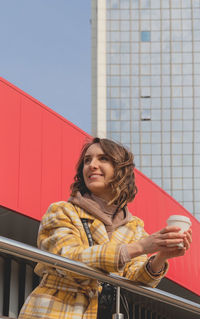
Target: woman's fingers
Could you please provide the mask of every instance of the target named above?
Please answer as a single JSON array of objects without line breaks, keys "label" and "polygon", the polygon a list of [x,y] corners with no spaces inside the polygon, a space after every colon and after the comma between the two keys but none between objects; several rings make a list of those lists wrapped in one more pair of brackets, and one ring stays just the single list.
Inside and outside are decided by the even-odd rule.
[{"label": "woman's fingers", "polygon": [[169,227],[167,226],[160,231],[154,234],[156,237],[158,248],[158,250],[164,250],[166,249],[171,256],[171,253],[177,255],[177,252],[179,256],[180,255],[184,254],[184,250],[182,253],[179,248],[177,251],[177,246],[180,244],[182,244],[187,247],[187,250],[189,247],[188,242],[188,240],[185,244],[184,239],[186,236],[186,235],[182,233],[180,233],[180,228],[176,227]]},{"label": "woman's fingers", "polygon": [[[179,227],[169,226],[171,227],[167,226],[166,227],[157,232],[150,235],[144,239],[140,241],[140,244],[144,253],[153,253],[157,251],[164,250],[166,250],[166,253],[170,255],[184,255],[186,249],[189,249],[192,238],[191,235],[191,231],[185,232],[184,234],[180,232],[180,228]],[[185,248],[184,250],[180,249],[176,246],[181,243]]]},{"label": "woman's fingers", "polygon": [[187,231],[183,233],[178,232],[178,234],[176,231],[171,233],[172,229],[170,229],[170,232],[167,232],[162,235],[162,236],[166,238],[166,241],[163,241],[163,247],[172,247],[172,248],[181,243],[183,244],[183,249],[179,249],[181,248],[179,247],[177,252],[180,256],[185,254],[185,251],[189,249],[192,241],[192,230],[190,229]]},{"label": "woman's fingers", "polygon": [[167,244],[166,245],[170,244],[170,242],[178,243],[182,242],[185,236],[184,234],[180,233],[180,228],[176,227],[167,227],[163,229],[158,233],[160,233],[160,237],[163,242],[163,244]]},{"label": "woman's fingers", "polygon": [[[192,230],[190,229],[187,231],[183,233],[180,232],[180,228],[176,227],[171,227],[167,226],[158,232],[154,234],[156,236],[158,245],[159,247],[160,254],[166,258],[166,259],[176,257],[183,256],[185,253],[190,247],[192,240]],[[181,248],[177,245],[181,243],[183,244],[183,248]]]},{"label": "woman's fingers", "polygon": [[188,231],[184,232],[185,237],[184,240],[184,245],[187,250],[189,249],[192,242],[192,231],[190,228]]},{"label": "woman's fingers", "polygon": [[171,232],[176,232],[177,233],[182,229],[176,226],[166,226],[166,227],[161,230],[160,229],[160,234],[170,233]]},{"label": "woman's fingers", "polygon": [[192,242],[192,231],[190,228],[188,231],[183,234],[185,234],[187,238],[190,243]]}]

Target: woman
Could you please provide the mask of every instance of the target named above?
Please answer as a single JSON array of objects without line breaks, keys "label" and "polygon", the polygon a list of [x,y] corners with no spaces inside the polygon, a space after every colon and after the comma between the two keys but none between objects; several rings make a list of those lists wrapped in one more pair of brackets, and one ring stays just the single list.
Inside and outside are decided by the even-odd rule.
[{"label": "woman", "polygon": [[[81,153],[74,182],[71,186],[71,196],[68,202],[59,202],[51,205],[42,220],[38,236],[38,245],[40,249],[82,262],[92,267],[108,272],[116,273],[131,280],[155,287],[166,273],[168,266],[167,259],[178,256],[183,256],[191,244],[191,230],[183,234],[179,233],[179,227],[167,227],[149,236],[144,230],[142,221],[128,212],[127,203],[133,200],[137,192],[133,168],[133,155],[122,146],[107,139],[95,138],[85,145]],[[76,319],[80,318],[87,319],[92,319],[97,317],[98,291],[98,282],[94,279],[89,279],[83,276],[38,264],[35,271],[42,279],[40,284],[31,294],[26,301],[19,315],[19,319],[38,318]],[[93,243],[89,246],[87,234],[83,226],[83,219],[87,221]],[[183,249],[168,246],[183,243],[185,244]],[[155,254],[148,259],[147,254]]]}]

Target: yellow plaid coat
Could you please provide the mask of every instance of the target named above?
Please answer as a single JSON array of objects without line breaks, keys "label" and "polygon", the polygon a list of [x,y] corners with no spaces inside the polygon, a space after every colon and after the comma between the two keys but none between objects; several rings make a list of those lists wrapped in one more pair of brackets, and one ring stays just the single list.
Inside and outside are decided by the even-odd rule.
[{"label": "yellow plaid coat", "polygon": [[[67,202],[59,202],[51,205],[41,221],[38,237],[38,247],[43,250],[84,263],[91,267],[118,274],[136,282],[141,282],[154,288],[165,274],[163,273],[158,277],[151,276],[146,268],[147,256],[143,255],[135,258],[128,262],[123,269],[119,269],[119,255],[122,244],[130,243],[140,239],[147,235],[143,227],[143,222],[138,218],[133,216],[127,224],[120,227],[114,231],[110,239],[103,223],[89,214],[79,207]],[[89,279],[83,276],[72,273],[68,271],[64,272],[39,264],[37,264],[35,271],[39,276],[43,277],[41,283],[30,295],[22,308],[18,319],[32,319],[36,318],[61,319],[95,319],[97,314],[98,294],[98,282],[94,279]],[[87,218],[94,243],[94,246],[89,247],[88,240],[80,218]]]}]

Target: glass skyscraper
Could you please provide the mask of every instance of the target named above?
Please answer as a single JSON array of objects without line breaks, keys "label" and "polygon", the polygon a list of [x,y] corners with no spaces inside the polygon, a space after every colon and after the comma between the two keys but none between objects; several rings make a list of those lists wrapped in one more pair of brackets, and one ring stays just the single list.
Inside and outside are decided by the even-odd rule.
[{"label": "glass skyscraper", "polygon": [[200,0],[92,0],[92,134],[103,137],[107,137],[125,144],[134,154],[137,168],[171,195],[200,220]]}]

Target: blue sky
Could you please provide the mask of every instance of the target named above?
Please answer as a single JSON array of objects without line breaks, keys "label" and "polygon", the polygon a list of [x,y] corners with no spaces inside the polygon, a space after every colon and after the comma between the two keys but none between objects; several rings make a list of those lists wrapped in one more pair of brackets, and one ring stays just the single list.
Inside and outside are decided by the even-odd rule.
[{"label": "blue sky", "polygon": [[91,0],[0,0],[0,76],[4,78],[24,91],[48,106],[85,131],[91,134],[91,27],[90,23],[91,13]]}]

